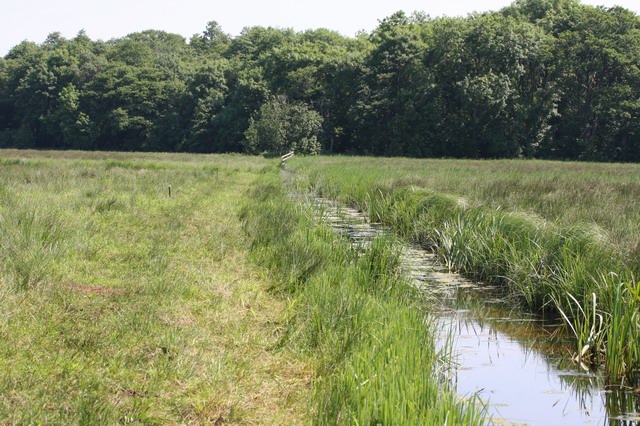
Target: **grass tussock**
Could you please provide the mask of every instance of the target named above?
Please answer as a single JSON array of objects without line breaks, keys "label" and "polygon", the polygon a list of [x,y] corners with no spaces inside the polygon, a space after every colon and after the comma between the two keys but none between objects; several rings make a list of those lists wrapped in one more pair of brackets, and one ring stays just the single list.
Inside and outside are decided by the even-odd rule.
[{"label": "grass tussock", "polygon": [[640,345],[639,299],[634,295],[640,270],[638,246],[640,232],[636,192],[640,191],[637,180],[637,166],[541,162],[495,161],[404,160],[343,158],[324,158],[319,160],[297,159],[291,164],[297,173],[305,176],[307,185],[324,195],[342,200],[367,212],[371,219],[389,225],[402,237],[434,248],[449,267],[471,277],[503,285],[529,309],[541,311],[551,310],[562,316],[576,337],[576,354],[581,362],[592,365],[603,363],[612,379],[637,379],[640,372],[640,361],[637,350]]},{"label": "grass tussock", "polygon": [[312,406],[314,424],[481,424],[483,414],[474,401],[463,401],[441,381],[439,364],[443,356],[434,349],[433,336],[410,288],[398,275],[398,256],[391,241],[378,240],[363,254],[352,248],[348,241],[315,222],[310,212],[288,200],[275,176],[267,174],[251,196],[251,201],[244,209],[242,215],[256,261],[269,268],[279,284],[276,289],[292,297],[290,316],[281,344],[292,347],[315,359],[314,394]]},{"label": "grass tussock", "polygon": [[19,289],[26,289],[42,282],[51,277],[53,262],[64,254],[64,244],[67,236],[70,232],[60,218],[58,212],[33,207],[21,202],[11,201],[5,199],[0,211],[0,263],[2,267],[0,274],[0,285],[10,288]]}]

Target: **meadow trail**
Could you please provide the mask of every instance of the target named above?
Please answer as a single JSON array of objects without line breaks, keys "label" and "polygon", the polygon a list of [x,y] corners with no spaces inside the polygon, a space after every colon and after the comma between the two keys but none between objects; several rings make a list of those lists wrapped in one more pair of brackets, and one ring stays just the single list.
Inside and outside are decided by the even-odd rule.
[{"label": "meadow trail", "polygon": [[0,274],[0,352],[0,423],[15,424],[305,424],[311,369],[308,362],[285,348],[276,349],[289,302],[269,291],[273,284],[262,268],[249,261],[249,244],[237,216],[265,161],[234,156],[139,155],[29,152],[1,152],[0,157],[0,258],[3,264]]}]

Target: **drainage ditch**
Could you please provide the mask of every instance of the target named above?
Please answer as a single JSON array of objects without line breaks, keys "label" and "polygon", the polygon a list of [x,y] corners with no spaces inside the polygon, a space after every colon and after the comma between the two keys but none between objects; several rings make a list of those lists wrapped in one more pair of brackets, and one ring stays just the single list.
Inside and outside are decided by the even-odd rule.
[{"label": "drainage ditch", "polygon": [[[500,288],[472,281],[452,272],[439,261],[436,254],[420,247],[403,246],[401,260],[403,272],[428,300],[431,321],[435,321],[439,348],[451,350],[452,367],[446,375],[462,398],[477,395],[485,402],[494,424],[537,425],[640,425],[640,398],[632,389],[619,386],[608,386],[603,375],[580,366],[571,361],[570,339],[562,337],[560,324],[519,310],[505,298]],[[365,250],[376,238],[388,232],[384,227],[370,223],[362,212],[318,196],[296,194],[296,198],[312,205],[320,218],[337,232],[348,237],[354,246]]]}]

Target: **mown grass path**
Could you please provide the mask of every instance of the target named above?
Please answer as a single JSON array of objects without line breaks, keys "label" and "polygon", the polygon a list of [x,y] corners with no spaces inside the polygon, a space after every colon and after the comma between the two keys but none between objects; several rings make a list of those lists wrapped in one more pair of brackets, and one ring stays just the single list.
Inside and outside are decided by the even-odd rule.
[{"label": "mown grass path", "polygon": [[308,364],[285,349],[274,350],[288,302],[266,291],[270,285],[260,269],[247,261],[248,247],[237,217],[245,194],[267,162],[263,160],[227,156],[135,155],[0,151],[0,342],[0,423],[85,424],[215,424],[226,423],[261,424],[304,423],[311,372]]}]

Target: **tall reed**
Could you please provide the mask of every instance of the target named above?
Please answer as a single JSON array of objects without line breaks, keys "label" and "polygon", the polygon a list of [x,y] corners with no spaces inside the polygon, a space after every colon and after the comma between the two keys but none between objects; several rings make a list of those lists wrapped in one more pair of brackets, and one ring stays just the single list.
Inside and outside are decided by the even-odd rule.
[{"label": "tall reed", "polygon": [[[528,308],[538,312],[554,311],[565,319],[568,327],[576,334],[576,353],[582,362],[598,363],[603,360],[609,375],[616,380],[623,377],[636,378],[640,365],[634,352],[618,341],[624,335],[627,340],[640,332],[640,323],[629,292],[620,290],[626,282],[635,285],[635,262],[606,237],[598,226],[586,223],[564,224],[528,213],[475,203],[456,195],[413,185],[417,178],[405,180],[399,171],[394,180],[392,160],[360,161],[356,159],[345,160],[339,168],[340,160],[322,159],[311,165],[309,160],[303,159],[292,162],[295,171],[306,178],[306,185],[319,193],[357,207],[367,213],[371,219],[388,225],[404,238],[433,248],[449,267],[473,278],[502,285]],[[522,176],[523,184],[513,180],[516,189],[527,183],[527,176]],[[402,169],[403,160],[398,160],[398,171]],[[442,169],[441,173],[445,178],[449,172]],[[482,168],[474,163],[479,174]],[[486,161],[487,171],[492,166]]]},{"label": "tall reed", "polygon": [[440,357],[434,346],[434,339],[409,285],[400,278],[397,255],[393,241],[379,239],[363,254],[352,248],[349,242],[314,220],[313,213],[288,200],[274,175],[266,175],[252,196],[242,215],[246,231],[251,238],[255,260],[268,267],[280,283],[277,288],[293,297],[293,306],[282,343],[296,348],[317,360],[314,378],[313,418],[315,424],[482,424],[484,413],[476,401],[463,401],[441,380]]}]

